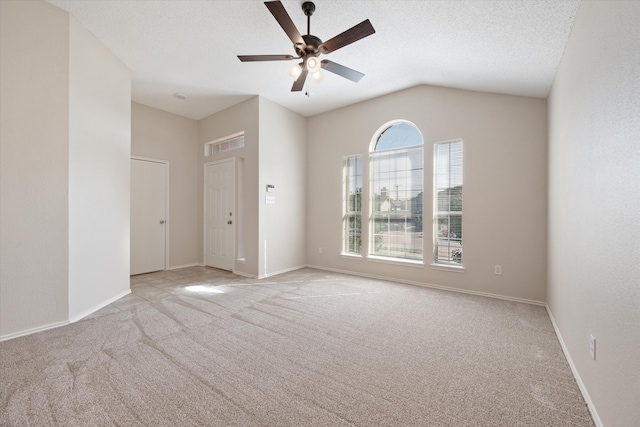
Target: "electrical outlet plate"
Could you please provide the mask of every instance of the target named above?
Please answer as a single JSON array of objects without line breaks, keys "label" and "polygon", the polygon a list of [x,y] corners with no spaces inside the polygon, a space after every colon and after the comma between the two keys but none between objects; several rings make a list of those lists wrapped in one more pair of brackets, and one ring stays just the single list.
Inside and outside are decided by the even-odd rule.
[{"label": "electrical outlet plate", "polygon": [[318,248],[318,253],[321,254],[323,253],[323,248],[321,247]]},{"label": "electrical outlet plate", "polygon": [[590,354],[591,357],[594,361],[596,358],[596,340],[594,336],[592,335],[590,335],[590,348],[589,346]]},{"label": "electrical outlet plate", "polygon": [[495,265],[494,270],[495,274],[497,275],[501,275],[502,273],[502,269],[501,265]]}]

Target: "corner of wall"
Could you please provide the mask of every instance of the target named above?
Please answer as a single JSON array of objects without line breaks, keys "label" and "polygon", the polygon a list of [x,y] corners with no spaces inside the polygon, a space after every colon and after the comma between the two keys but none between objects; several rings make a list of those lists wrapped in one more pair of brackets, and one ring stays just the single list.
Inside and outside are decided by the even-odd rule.
[{"label": "corner of wall", "polygon": [[68,317],[69,244],[68,203],[69,156],[69,14],[45,2],[2,2],[0,6],[0,150],[0,219],[0,335],[5,337],[64,323]]}]

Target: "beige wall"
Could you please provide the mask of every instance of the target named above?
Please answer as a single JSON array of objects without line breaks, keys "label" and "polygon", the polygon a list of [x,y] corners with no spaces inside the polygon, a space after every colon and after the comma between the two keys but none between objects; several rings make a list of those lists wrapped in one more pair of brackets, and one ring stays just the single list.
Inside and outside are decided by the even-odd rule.
[{"label": "beige wall", "polygon": [[[602,424],[608,426],[636,426],[640,420],[640,241],[640,29],[640,2],[600,2],[584,1],[581,6],[553,86],[549,102],[550,131],[549,152],[549,235],[548,304],[579,377],[579,383],[585,387]],[[597,339],[596,360],[591,360],[589,350],[590,333]]]},{"label": "beige wall", "polygon": [[1,169],[0,338],[7,338],[73,321],[129,292],[128,261],[130,111],[130,75],[128,70],[85,29],[65,12],[43,2],[8,2],[0,2],[1,14]]},{"label": "beige wall", "polygon": [[[306,260],[306,118],[263,98],[259,98],[259,206],[261,251],[259,273],[259,277],[265,277],[305,266]],[[277,203],[267,205],[265,199],[267,195],[275,197]],[[275,186],[275,193],[266,192],[267,183]]]},{"label": "beige wall", "polygon": [[170,255],[169,268],[198,264],[200,260],[198,249],[198,170],[198,125],[197,121],[179,116],[137,103],[132,103],[131,144],[131,155],[165,160],[170,162]]},{"label": "beige wall", "polygon": [[[258,204],[259,160],[259,150],[258,146],[259,134],[258,118],[259,110],[259,101],[257,96],[220,112],[198,121],[198,210],[198,259],[203,263],[203,226],[204,164],[234,157],[241,158],[244,164],[243,176],[239,177],[242,187],[239,192],[242,196],[243,210],[242,226],[244,231],[243,238],[245,261],[241,262],[236,261],[234,271],[240,274],[252,276],[258,276],[259,266],[259,208]],[[204,157],[204,144],[242,131],[245,131],[245,148],[213,156]]]},{"label": "beige wall", "polygon": [[[308,121],[308,136],[307,263],[315,266],[479,292],[537,301],[545,301],[547,167],[546,100],[425,86],[420,86],[312,117]],[[341,257],[342,160],[345,155],[363,154],[364,177],[369,177],[367,154],[371,139],[380,126],[394,119],[406,119],[418,126],[425,140],[425,218],[432,209],[433,143],[463,137],[465,153],[464,232],[465,274],[430,269],[432,233],[431,225],[425,223],[425,267],[409,267]],[[494,275],[495,264],[502,264],[503,276]],[[368,184],[362,193],[368,201]],[[366,227],[362,245],[367,248]],[[323,247],[323,253],[319,254],[318,247]]]},{"label": "beige wall", "polygon": [[79,23],[74,17],[70,18],[69,160],[69,320],[75,321],[93,312],[114,300],[129,293],[129,253],[126,249],[129,244],[129,212],[131,124],[130,102],[131,96],[131,74],[121,61],[99,42],[97,38]]},{"label": "beige wall", "polygon": [[69,255],[68,198],[69,160],[68,144],[69,128],[69,15],[53,6],[39,2],[1,1],[0,6],[0,257],[0,337],[64,321],[68,319],[68,273]]},{"label": "beige wall", "polygon": [[[198,237],[199,259],[203,259],[202,253],[203,201],[203,176],[204,164],[236,157],[243,165],[237,172],[239,188],[237,203],[242,205],[241,227],[243,231],[238,237],[243,242],[245,261],[235,261],[234,272],[253,277],[265,277],[304,266],[306,261],[305,242],[306,174],[305,170],[306,154],[306,118],[263,98],[256,97],[198,121],[199,136],[198,153],[199,158],[198,183]],[[236,133],[245,131],[245,147],[241,149],[204,157],[204,144]],[[268,193],[276,198],[276,205],[265,205],[266,184],[276,185],[276,193]]]}]

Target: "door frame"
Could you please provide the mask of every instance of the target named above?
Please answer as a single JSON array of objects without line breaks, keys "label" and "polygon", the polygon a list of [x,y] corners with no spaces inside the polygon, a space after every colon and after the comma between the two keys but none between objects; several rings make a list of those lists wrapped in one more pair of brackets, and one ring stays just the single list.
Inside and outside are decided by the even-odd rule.
[{"label": "door frame", "polygon": [[131,160],[136,160],[164,164],[165,166],[165,223],[165,254],[164,261],[165,267],[163,271],[170,270],[170,228],[171,224],[170,217],[170,162],[167,160],[131,155]]},{"label": "door frame", "polygon": [[234,235],[233,248],[233,256],[234,264],[231,271],[235,273],[235,263],[237,260],[237,249],[238,251],[237,238],[238,207],[237,190],[238,186],[237,177],[237,158],[235,157],[204,163],[203,170],[203,209],[202,236],[203,240],[202,244],[203,254],[202,262],[205,267],[207,264],[207,233],[206,224],[207,220],[206,216],[207,204],[207,179],[206,170],[208,166],[226,163],[232,163],[234,172],[234,210],[235,214],[233,222]]}]

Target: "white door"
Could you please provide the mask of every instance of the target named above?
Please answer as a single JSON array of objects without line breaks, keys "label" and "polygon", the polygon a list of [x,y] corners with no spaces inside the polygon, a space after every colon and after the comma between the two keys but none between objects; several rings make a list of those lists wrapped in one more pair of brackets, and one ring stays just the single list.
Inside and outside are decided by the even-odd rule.
[{"label": "white door", "polygon": [[231,271],[234,265],[235,255],[235,164],[233,159],[224,162],[206,165],[205,170],[205,201],[204,205],[205,229],[204,239],[205,243],[205,265]]},{"label": "white door", "polygon": [[166,249],[166,201],[168,164],[138,159],[131,159],[131,199],[130,232],[130,274],[133,275],[162,270],[166,269],[165,259]]}]

